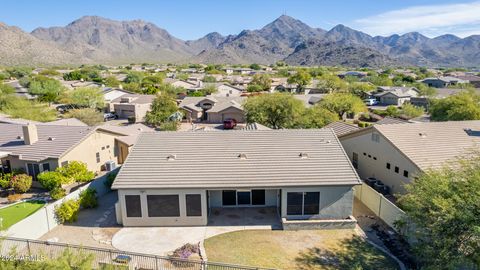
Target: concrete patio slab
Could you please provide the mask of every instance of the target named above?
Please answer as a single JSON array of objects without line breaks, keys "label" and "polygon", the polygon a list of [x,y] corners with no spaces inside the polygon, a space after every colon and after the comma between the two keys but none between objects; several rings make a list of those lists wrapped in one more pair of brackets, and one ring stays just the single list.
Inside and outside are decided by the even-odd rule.
[{"label": "concrete patio slab", "polygon": [[213,210],[209,219],[209,225],[205,226],[173,227],[133,227],[123,228],[114,235],[112,239],[112,245],[119,250],[126,251],[159,255],[164,256],[187,243],[203,243],[204,239],[217,235],[230,232],[242,230],[269,230],[281,228],[281,224],[274,208],[223,208]]}]

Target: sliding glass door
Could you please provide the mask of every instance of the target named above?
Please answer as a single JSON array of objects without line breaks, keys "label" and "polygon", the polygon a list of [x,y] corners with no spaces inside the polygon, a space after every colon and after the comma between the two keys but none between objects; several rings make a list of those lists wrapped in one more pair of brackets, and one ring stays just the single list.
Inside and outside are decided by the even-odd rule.
[{"label": "sliding glass door", "polygon": [[225,206],[262,206],[266,204],[265,194],[265,190],[222,190],[222,205]]},{"label": "sliding glass door", "polygon": [[287,192],[287,215],[298,215],[296,216],[305,215],[315,215],[319,214],[319,204],[320,196],[319,192]]}]

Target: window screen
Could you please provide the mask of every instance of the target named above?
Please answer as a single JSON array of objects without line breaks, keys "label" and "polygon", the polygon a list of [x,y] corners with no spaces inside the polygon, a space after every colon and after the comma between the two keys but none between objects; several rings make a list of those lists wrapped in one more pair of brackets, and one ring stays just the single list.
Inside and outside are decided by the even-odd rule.
[{"label": "window screen", "polygon": [[404,170],[403,173],[404,177],[408,177],[407,178],[409,177],[409,172],[406,170]]},{"label": "window screen", "polygon": [[48,163],[43,163],[42,166],[43,171],[50,171],[50,164]]},{"label": "window screen", "polygon": [[301,192],[288,192],[287,195],[287,215],[302,215],[302,211],[303,193]]},{"label": "window screen", "polygon": [[222,202],[224,206],[236,205],[236,191],[234,190],[223,190],[222,193]]},{"label": "window screen", "polygon": [[304,215],[314,215],[319,213],[319,196],[320,196],[319,192],[306,192],[304,196]]},{"label": "window screen", "polygon": [[252,205],[265,205],[265,190],[252,190]]},{"label": "window screen", "polygon": [[141,204],[140,195],[125,195],[126,213],[128,218],[129,217],[142,217],[141,208]]},{"label": "window screen", "polygon": [[180,216],[179,201],[179,195],[147,195],[148,217],[176,217]]},{"label": "window screen", "polygon": [[187,216],[202,216],[201,194],[187,194],[186,197],[186,212]]}]

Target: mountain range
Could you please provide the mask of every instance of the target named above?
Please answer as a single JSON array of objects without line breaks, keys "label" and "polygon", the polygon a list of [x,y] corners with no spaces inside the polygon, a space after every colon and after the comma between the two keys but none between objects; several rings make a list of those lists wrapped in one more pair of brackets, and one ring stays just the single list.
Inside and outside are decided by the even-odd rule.
[{"label": "mountain range", "polygon": [[443,35],[431,39],[416,32],[385,37],[370,35],[339,24],[328,31],[311,27],[297,19],[283,15],[259,30],[243,30],[239,34],[224,36],[216,32],[210,33],[200,39],[185,41],[177,38],[154,24],[140,20],[126,21],[117,21],[95,16],[84,16],[63,27],[38,28],[28,33],[16,27],[0,23],[0,65],[43,65],[66,64],[90,64],[94,63],[119,64],[147,62],[208,63],[248,64],[250,63],[269,64],[282,60],[292,65],[339,65],[351,67],[373,67],[410,65],[436,67],[474,67],[480,65],[480,35],[470,36],[462,39],[453,35]]}]

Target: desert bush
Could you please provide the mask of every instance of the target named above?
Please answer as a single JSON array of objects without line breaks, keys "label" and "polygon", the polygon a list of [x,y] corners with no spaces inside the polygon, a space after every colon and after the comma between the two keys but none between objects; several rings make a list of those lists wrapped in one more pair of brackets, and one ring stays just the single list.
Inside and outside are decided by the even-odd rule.
[{"label": "desert bush", "polygon": [[75,200],[71,199],[66,201],[59,205],[55,207],[55,214],[58,222],[63,223],[68,222],[66,223],[71,223],[77,220],[80,207],[80,205],[79,200]]},{"label": "desert bush", "polygon": [[80,206],[83,208],[95,208],[98,206],[98,202],[96,194],[97,193],[95,189],[88,188],[86,189],[80,193],[79,198],[80,202]]},{"label": "desert bush", "polygon": [[60,187],[56,187],[50,191],[50,197],[54,200],[58,200],[66,196],[66,190]]},{"label": "desert bush", "polygon": [[20,174],[12,177],[10,181],[10,185],[14,190],[17,193],[24,193],[28,191],[31,187],[32,183],[32,177],[26,174]]},{"label": "desert bush", "polygon": [[85,163],[77,161],[73,161],[71,162],[70,162],[65,166],[57,168],[56,171],[60,173],[65,177],[71,180],[68,181],[75,182],[88,182],[94,179],[95,175],[95,173],[88,170],[87,166]]},{"label": "desert bush", "polygon": [[11,179],[13,176],[13,174],[9,173],[7,174],[0,174],[0,187],[4,189],[6,189],[10,188],[10,183]]},{"label": "desert bush", "polygon": [[53,190],[60,187],[62,184],[66,184],[69,183],[70,179],[66,177],[62,174],[56,171],[47,171],[40,173],[37,177],[37,179],[41,185],[45,188],[49,190]]}]

